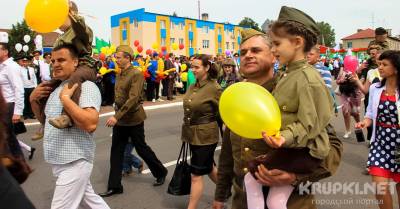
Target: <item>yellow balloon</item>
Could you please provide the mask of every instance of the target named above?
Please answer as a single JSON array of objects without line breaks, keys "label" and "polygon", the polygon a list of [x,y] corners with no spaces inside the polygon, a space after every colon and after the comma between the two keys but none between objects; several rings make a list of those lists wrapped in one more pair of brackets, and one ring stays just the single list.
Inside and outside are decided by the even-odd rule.
[{"label": "yellow balloon", "polygon": [[110,47],[111,53],[112,54],[116,52],[116,46],[112,44]]},{"label": "yellow balloon", "polygon": [[222,119],[229,129],[240,136],[251,139],[258,139],[262,138],[262,132],[264,131],[271,136],[278,134],[281,127],[281,115],[279,107],[274,97],[265,89],[261,86],[250,82],[239,82],[228,87],[221,96],[219,104],[219,109]]},{"label": "yellow balloon", "polygon": [[159,48],[159,47],[157,43],[153,43],[152,46],[153,49],[156,50]]},{"label": "yellow balloon", "polygon": [[37,32],[44,33],[52,32],[64,24],[65,21],[68,16],[69,9],[68,0],[29,0],[26,6],[25,11],[25,19],[28,26]]},{"label": "yellow balloon", "polygon": [[183,82],[187,82],[188,78],[188,73],[187,72],[183,72],[180,77],[182,81]]},{"label": "yellow balloon", "polygon": [[181,67],[181,71],[186,71],[187,69],[187,65],[186,64],[182,64]]},{"label": "yellow balloon", "polygon": [[179,46],[177,43],[173,43],[172,45],[172,49],[175,50],[176,50],[180,47]]},{"label": "yellow balloon", "polygon": [[100,49],[101,53],[106,54],[107,52],[107,48],[105,47],[103,47]]}]

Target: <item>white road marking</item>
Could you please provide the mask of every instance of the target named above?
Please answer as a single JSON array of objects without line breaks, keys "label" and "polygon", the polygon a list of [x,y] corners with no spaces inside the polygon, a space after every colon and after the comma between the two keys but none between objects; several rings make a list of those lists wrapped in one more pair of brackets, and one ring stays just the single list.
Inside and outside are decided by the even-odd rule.
[{"label": "white road marking", "polygon": [[[175,161],[171,161],[163,164],[165,167],[169,167],[177,164],[177,160],[173,160]],[[144,170],[143,169],[142,174],[148,174],[152,172],[148,169]],[[221,150],[221,146],[217,146],[219,147],[216,147],[216,151],[219,150]],[[187,160],[190,160],[191,157],[189,157],[191,156],[187,157]],[[178,152],[177,154],[179,154]]]},{"label": "white road marking", "polygon": [[[183,102],[173,102],[175,103],[163,104],[157,105],[145,106],[144,109],[147,110],[153,110],[166,108],[178,106],[182,106],[183,104]],[[115,114],[115,113],[113,110],[112,112],[104,113],[99,116],[100,118],[103,117],[111,116]],[[38,122],[33,122],[31,123],[25,123],[25,126],[31,126],[40,125],[40,123]]]}]

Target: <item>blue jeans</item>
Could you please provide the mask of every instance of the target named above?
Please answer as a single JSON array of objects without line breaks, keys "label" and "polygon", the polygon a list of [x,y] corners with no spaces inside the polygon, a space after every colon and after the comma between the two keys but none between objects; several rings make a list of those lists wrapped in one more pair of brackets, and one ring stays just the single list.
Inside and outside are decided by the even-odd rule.
[{"label": "blue jeans", "polygon": [[131,172],[132,170],[132,166],[135,168],[140,168],[138,167],[142,166],[142,162],[141,159],[140,159],[133,154],[132,155],[132,151],[134,147],[132,143],[127,143],[127,144],[125,148],[124,155],[123,168],[123,172]]}]

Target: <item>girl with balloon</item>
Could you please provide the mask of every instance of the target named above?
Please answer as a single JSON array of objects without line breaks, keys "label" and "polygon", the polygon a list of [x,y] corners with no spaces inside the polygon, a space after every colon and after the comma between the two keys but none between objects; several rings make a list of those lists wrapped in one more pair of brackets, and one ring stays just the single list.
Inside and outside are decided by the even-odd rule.
[{"label": "girl with balloon", "polygon": [[[271,147],[276,149],[251,161],[249,168],[250,172],[246,174],[244,179],[246,190],[248,208],[263,208],[265,203],[260,182],[265,185],[269,185],[265,178],[266,173],[271,172],[277,169],[296,174],[305,174],[312,173],[328,155],[330,150],[329,139],[326,128],[333,114],[333,102],[330,94],[319,74],[312,66],[307,64],[306,55],[317,42],[318,29],[314,20],[303,12],[294,8],[284,6],[281,9],[278,20],[271,26],[270,33],[272,40],[272,52],[282,65],[286,66],[284,73],[273,92],[281,113],[281,128],[274,131],[270,130],[262,133],[265,142]],[[269,209],[281,208],[287,208],[287,202],[296,186],[296,181],[291,185],[269,186],[269,191],[266,202]]]},{"label": "girl with balloon", "polygon": [[[78,87],[73,94],[71,98],[74,102],[78,104],[81,91],[81,84],[85,81],[90,81],[95,82],[97,78],[96,60],[91,57],[92,47],[91,45],[93,37],[93,33],[90,27],[86,25],[84,18],[78,15],[78,9],[76,4],[70,0],[68,5],[57,5],[54,9],[60,10],[60,13],[65,13],[64,23],[58,28],[64,32],[57,40],[54,45],[54,47],[62,45],[72,45],[76,50],[79,59],[79,63],[76,70],[72,75],[68,82],[70,89],[74,84],[78,84]],[[36,16],[32,15],[32,10],[36,11],[41,8],[35,8],[31,0],[27,5],[25,15],[28,25],[40,32],[40,31],[51,32],[46,30],[49,25],[38,23],[45,23],[47,20],[40,19],[43,15]],[[64,110],[59,117],[49,119],[49,123],[53,126],[60,129],[71,127],[73,123],[72,119],[67,114]],[[42,112],[44,108],[44,101],[31,101],[36,104],[32,106],[36,113]],[[52,80],[45,84],[53,89],[60,85],[60,81],[56,80]],[[39,19],[39,21],[34,21]]]},{"label": "girl with balloon", "polygon": [[346,131],[343,138],[348,139],[351,133],[350,127],[351,115],[355,120],[356,122],[360,122],[360,109],[361,103],[362,93],[353,78],[356,74],[356,71],[358,67],[358,60],[355,56],[347,55],[344,60],[344,70],[340,72],[336,81],[339,87],[340,95],[342,102],[342,111],[345,124]]}]

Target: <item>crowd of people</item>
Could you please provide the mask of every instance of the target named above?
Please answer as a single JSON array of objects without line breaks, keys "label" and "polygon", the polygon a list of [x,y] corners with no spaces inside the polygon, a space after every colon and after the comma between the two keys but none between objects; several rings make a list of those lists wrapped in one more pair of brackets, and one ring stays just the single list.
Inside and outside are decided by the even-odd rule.
[{"label": "crowd of people", "polygon": [[[51,166],[56,183],[50,208],[110,208],[103,198],[123,193],[122,177],[131,174],[133,166],[140,173],[146,164],[155,178],[153,186],[159,186],[165,183],[168,171],[145,140],[144,122],[147,116],[143,106],[144,101],[155,102],[174,99],[179,94],[183,95],[183,122],[181,134],[182,143],[188,143],[192,157],[190,162],[191,184],[188,209],[196,209],[204,190],[203,176],[208,175],[216,185],[213,209],[223,209],[228,199],[232,198],[232,208],[285,208],[308,209],[317,207],[313,195],[297,193],[296,189],[301,183],[318,181],[334,174],[340,164],[343,146],[330,122],[341,106],[346,129],[343,139],[349,138],[351,131],[351,116],[356,120],[355,128],[358,141],[364,138],[361,129],[369,127],[367,136],[370,146],[366,169],[373,182],[386,184],[382,193],[376,195],[381,208],[392,208],[392,199],[389,186],[390,180],[400,184],[400,123],[399,110],[400,52],[389,49],[386,39],[387,33],[383,28],[376,28],[376,39],[368,47],[368,60],[362,60],[356,72],[349,71],[340,58],[322,59],[317,42],[319,31],[315,21],[299,9],[283,6],[277,20],[271,24],[267,33],[249,29],[243,30],[239,54],[229,57],[198,54],[188,57],[183,56],[177,57],[171,53],[161,58],[157,52],[146,56],[134,55],[133,49],[126,45],[118,46],[112,55],[100,58],[98,54],[91,54],[92,31],[78,14],[76,3],[70,2],[69,18],[59,29],[65,32],[57,40],[51,53],[42,55],[36,50],[33,55],[23,54],[11,58],[8,40],[0,40],[0,108],[7,111],[1,112],[0,135],[1,168],[0,172],[1,188],[11,188],[1,196],[8,199],[1,203],[10,208],[35,208],[17,184],[25,182],[32,170],[25,160],[22,148],[27,150],[30,160],[36,149],[17,140],[18,126],[24,119],[37,119],[42,125],[32,140],[43,139],[44,160]],[[260,141],[241,137],[225,126],[219,115],[218,107],[221,94],[231,85],[238,82],[250,82],[261,86],[271,92],[279,106],[282,118],[281,134],[271,135],[265,132],[260,133]],[[90,181],[94,161],[95,145],[93,134],[98,125],[101,105],[113,105],[116,114],[107,118],[106,125],[113,130],[110,152],[110,168],[106,192],[95,194]],[[217,164],[214,159],[214,154],[222,135],[222,150]],[[365,115],[360,113],[364,97]],[[131,154],[134,148],[139,156]],[[335,80],[338,87],[333,89]]]}]

